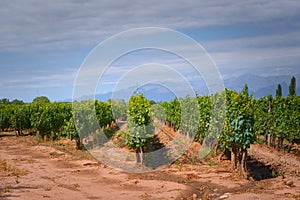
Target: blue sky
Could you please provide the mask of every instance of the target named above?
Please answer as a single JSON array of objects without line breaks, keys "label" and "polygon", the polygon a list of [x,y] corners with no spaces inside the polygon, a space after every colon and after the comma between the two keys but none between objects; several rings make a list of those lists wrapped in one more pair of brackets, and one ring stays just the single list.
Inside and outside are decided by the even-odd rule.
[{"label": "blue sky", "polygon": [[[35,0],[2,0],[0,6],[0,98],[19,99],[29,102],[36,96],[45,95],[53,101],[65,100],[72,97],[73,87],[77,72],[89,52],[101,42],[113,35],[129,29],[152,26],[174,29],[191,37],[201,44],[207,51],[219,69],[223,79],[226,79],[248,73],[265,76],[278,75],[291,75],[300,73],[300,1],[262,1],[196,1],[192,0],[184,1],[140,1],[136,0],[126,1],[88,0],[90,1],[68,0],[39,1]],[[134,64],[134,59],[120,59],[114,66],[121,66],[116,71],[112,69],[104,80],[110,82],[120,75],[121,67]],[[139,63],[150,62],[152,58],[157,62],[170,58],[163,53],[155,54],[149,52],[142,55],[138,55]]]}]

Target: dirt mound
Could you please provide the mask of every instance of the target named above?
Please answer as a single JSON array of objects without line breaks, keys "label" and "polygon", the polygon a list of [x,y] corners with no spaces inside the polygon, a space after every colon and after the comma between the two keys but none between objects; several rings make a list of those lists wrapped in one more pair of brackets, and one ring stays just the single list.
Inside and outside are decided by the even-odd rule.
[{"label": "dirt mound", "polygon": [[281,175],[287,174],[292,175],[300,175],[300,159],[299,157],[289,153],[283,151],[279,151],[272,148],[269,148],[263,145],[257,144],[253,145],[251,145],[251,147],[249,151],[249,155],[253,158],[267,166],[269,166],[276,171]]}]

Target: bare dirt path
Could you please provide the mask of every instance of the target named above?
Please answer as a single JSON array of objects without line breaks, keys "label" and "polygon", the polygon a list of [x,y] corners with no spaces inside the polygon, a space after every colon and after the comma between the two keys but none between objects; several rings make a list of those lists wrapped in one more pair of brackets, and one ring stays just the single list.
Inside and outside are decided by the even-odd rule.
[{"label": "bare dirt path", "polygon": [[[31,199],[35,200],[44,199],[128,199],[132,200],[139,199],[211,199],[229,199],[233,200],[238,199],[252,200],[287,199],[300,199],[300,180],[299,175],[295,174],[286,173],[284,179],[280,176],[258,181],[240,179],[237,175],[230,170],[230,162],[225,160],[220,164],[213,158],[199,161],[190,159],[184,164],[177,163],[163,167],[159,170],[150,173],[138,174],[131,174],[117,171],[105,166],[90,158],[82,152],[74,150],[70,151],[66,151],[61,148],[66,144],[60,142],[59,149],[57,145],[52,147],[48,144],[40,145],[33,143],[32,137],[6,137],[0,137],[0,173],[0,199]],[[274,160],[273,156],[278,154],[267,150],[255,145],[250,151],[251,156],[258,154],[262,156],[267,156]],[[295,159],[283,169],[289,171],[289,167],[294,167],[293,163]],[[271,155],[265,155],[259,151],[268,151]],[[288,181],[292,181],[292,184],[287,184]],[[69,141],[65,143],[69,146]]]},{"label": "bare dirt path", "polygon": [[168,181],[146,180],[146,181],[130,178],[128,174],[119,172],[105,167],[93,161],[81,159],[75,159],[68,155],[51,147],[41,146],[31,146],[26,143],[19,141],[19,138],[7,138],[5,137],[0,139],[0,159],[4,160],[14,167],[28,173],[20,176],[13,174],[4,176],[0,172],[0,189],[4,192],[0,193],[0,198],[5,199],[91,199],[140,199],[152,197],[151,199],[174,199],[181,195],[182,191],[186,190],[186,186],[182,184]]}]

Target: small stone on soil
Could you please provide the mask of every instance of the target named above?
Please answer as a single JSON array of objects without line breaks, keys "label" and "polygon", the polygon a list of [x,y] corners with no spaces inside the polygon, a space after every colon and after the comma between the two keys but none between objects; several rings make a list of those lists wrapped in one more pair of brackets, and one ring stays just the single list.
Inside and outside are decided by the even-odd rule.
[{"label": "small stone on soil", "polygon": [[223,195],[218,198],[220,199],[225,199],[230,197],[230,193],[224,193]]},{"label": "small stone on soil", "polygon": [[193,196],[193,200],[196,200],[197,196],[198,195],[194,193]]},{"label": "small stone on soil", "polygon": [[292,184],[294,184],[292,180],[288,180],[287,182],[286,180],[286,185],[290,186],[290,187],[294,185]]}]

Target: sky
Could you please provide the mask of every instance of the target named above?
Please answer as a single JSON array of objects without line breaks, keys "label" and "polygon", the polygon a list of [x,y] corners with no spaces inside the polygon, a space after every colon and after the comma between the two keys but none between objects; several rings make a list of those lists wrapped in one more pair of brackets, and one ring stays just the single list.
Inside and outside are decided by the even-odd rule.
[{"label": "sky", "polygon": [[[92,50],[109,38],[124,31],[132,29],[147,27],[159,27],[175,30],[188,36],[200,44],[207,52],[219,71],[222,79],[228,79],[244,74],[253,74],[263,76],[300,74],[300,5],[299,1],[288,0],[284,1],[279,0],[237,1],[232,0],[220,1],[170,0],[152,1],[141,1],[135,0],[127,1],[89,0],[85,1],[73,0],[47,0],[43,1],[35,0],[1,0],[0,5],[0,98],[19,99],[30,102],[37,96],[45,95],[52,101],[60,101],[72,98],[77,76]],[[120,81],[120,77],[138,65],[142,65],[154,70],[155,68],[145,64],[153,63],[184,68],[189,65],[169,52],[149,50],[145,50],[122,56],[110,65],[101,79],[95,92],[106,92],[114,88],[116,81]],[[185,73],[185,77],[190,80],[198,80],[191,78],[193,74]],[[148,75],[146,73],[138,75],[141,80]],[[132,84],[138,84],[139,80],[134,80]]]}]

